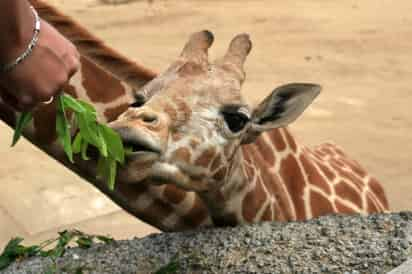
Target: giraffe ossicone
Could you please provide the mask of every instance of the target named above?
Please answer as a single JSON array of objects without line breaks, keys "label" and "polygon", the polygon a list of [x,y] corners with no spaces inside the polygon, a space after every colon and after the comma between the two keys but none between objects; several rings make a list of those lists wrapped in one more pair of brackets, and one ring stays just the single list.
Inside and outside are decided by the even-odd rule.
[{"label": "giraffe ossicone", "polygon": [[316,97],[321,89],[319,85],[308,83],[292,83],[278,87],[255,108],[247,104],[241,94],[241,86],[245,79],[244,62],[252,47],[248,34],[237,35],[231,42],[225,55],[213,63],[208,61],[208,51],[214,40],[212,33],[206,30],[192,35],[184,47],[180,57],[164,71],[135,94],[145,98],[145,104],[130,107],[109,125],[121,135],[126,146],[131,147],[133,151],[126,164],[120,171],[120,184],[159,186],[174,186],[189,192],[195,192],[205,205],[214,224],[235,224],[268,220],[290,220],[305,219],[329,213],[366,213],[388,210],[386,198],[380,184],[365,172],[355,161],[351,160],[333,145],[322,146],[314,150],[298,145],[285,127],[297,119]]}]

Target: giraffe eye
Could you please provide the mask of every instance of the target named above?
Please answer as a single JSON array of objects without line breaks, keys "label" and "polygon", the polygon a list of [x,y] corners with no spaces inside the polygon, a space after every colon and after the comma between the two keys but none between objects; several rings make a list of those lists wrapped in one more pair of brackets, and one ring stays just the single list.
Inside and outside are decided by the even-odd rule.
[{"label": "giraffe eye", "polygon": [[246,125],[249,121],[249,117],[242,113],[238,112],[233,112],[235,113],[229,112],[224,112],[222,113],[226,123],[230,130],[234,133],[236,133],[242,130]]}]

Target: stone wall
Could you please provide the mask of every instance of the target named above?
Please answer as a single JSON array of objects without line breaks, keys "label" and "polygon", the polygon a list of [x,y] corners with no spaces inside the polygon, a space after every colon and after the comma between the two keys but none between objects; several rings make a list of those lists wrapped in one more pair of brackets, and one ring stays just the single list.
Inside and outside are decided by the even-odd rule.
[{"label": "stone wall", "polygon": [[412,256],[412,212],[399,213],[372,215],[367,217],[355,216],[328,216],[306,222],[278,223],[266,223],[229,228],[207,229],[187,232],[155,234],[144,238],[115,242],[107,245],[99,244],[85,250],[77,248],[70,249],[64,256],[55,263],[46,258],[34,258],[17,263],[9,267],[4,273],[43,273],[54,266],[62,273],[74,273],[81,268],[84,273],[157,273],[323,273],[386,273],[404,262]]}]

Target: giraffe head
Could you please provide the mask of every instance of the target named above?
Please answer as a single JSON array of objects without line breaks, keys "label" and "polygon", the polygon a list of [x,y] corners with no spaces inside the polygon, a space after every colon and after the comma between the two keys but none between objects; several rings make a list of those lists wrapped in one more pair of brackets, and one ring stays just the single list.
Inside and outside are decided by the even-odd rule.
[{"label": "giraffe head", "polygon": [[241,87],[245,77],[243,65],[252,45],[248,35],[244,34],[237,35],[232,41],[224,57],[213,63],[208,62],[208,51],[214,39],[210,31],[202,31],[192,35],[186,44],[179,58],[165,71],[141,89],[136,96],[139,100],[110,124],[121,136],[125,144],[133,149],[126,164],[120,171],[120,180],[130,183],[145,181],[154,184],[172,183],[187,190],[198,191],[208,190],[211,186],[223,182],[230,172],[231,163],[240,146],[252,142],[263,131],[285,126],[295,120],[320,92],[320,86],[312,84],[289,84],[277,88],[255,108],[250,107],[241,96]]}]

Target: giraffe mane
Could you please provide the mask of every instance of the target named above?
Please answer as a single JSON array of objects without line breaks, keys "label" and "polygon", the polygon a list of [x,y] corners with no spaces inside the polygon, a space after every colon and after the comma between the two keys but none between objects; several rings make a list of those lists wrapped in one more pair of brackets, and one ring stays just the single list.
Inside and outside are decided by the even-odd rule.
[{"label": "giraffe mane", "polygon": [[95,36],[71,18],[61,12],[56,8],[46,3],[42,0],[29,0],[36,9],[42,18],[52,25],[76,46],[81,54],[88,57],[101,66],[109,71],[118,78],[126,82],[132,86],[138,88],[155,77],[157,73],[136,62],[132,61],[108,46],[100,39]]}]

